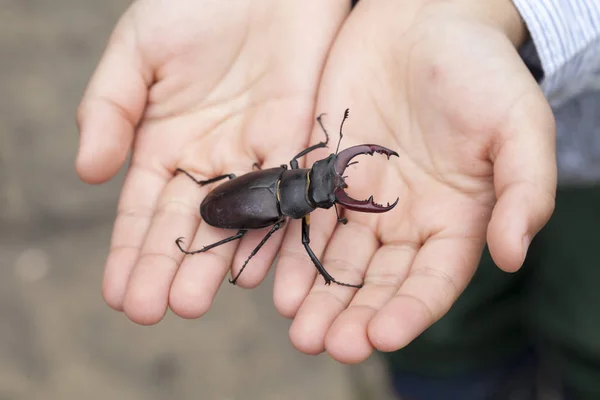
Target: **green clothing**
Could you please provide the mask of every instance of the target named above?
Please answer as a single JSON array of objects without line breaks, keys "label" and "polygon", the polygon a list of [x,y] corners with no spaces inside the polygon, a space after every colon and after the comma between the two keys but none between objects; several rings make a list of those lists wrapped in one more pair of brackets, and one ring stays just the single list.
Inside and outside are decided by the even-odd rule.
[{"label": "green clothing", "polygon": [[449,377],[455,374],[477,371],[507,362],[529,347],[534,346],[545,362],[550,363],[566,385],[575,388],[575,399],[600,399],[600,186],[589,188],[562,189],[558,191],[555,211],[550,221],[533,241],[523,268],[515,274],[505,273],[496,267],[486,249],[477,272],[470,284],[447,315],[427,330],[407,347],[397,352],[383,355],[393,373],[407,372],[433,377]]}]

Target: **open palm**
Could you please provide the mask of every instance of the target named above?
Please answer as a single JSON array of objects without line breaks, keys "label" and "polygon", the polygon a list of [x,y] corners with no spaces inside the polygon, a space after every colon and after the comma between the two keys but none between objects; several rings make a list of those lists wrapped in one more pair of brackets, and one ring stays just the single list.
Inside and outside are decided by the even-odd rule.
[{"label": "open palm", "polygon": [[[374,195],[381,203],[401,198],[396,208],[385,214],[346,213],[348,225],[336,224],[335,213],[317,211],[312,219],[313,248],[333,277],[344,282],[366,280],[361,290],[324,284],[302,251],[297,227],[291,226],[286,233],[276,274],[275,303],[282,314],[295,319],[289,334],[296,347],[310,355],[325,351],[341,362],[360,362],[375,349],[390,351],[400,349],[447,312],[473,276],[486,240],[498,267],[511,272],[520,268],[531,239],[546,222],[554,207],[556,176],[554,153],[554,123],[550,109],[537,84],[520,59],[511,40],[496,27],[483,22],[476,16],[442,2],[409,12],[409,6],[391,2],[363,2],[353,11],[332,48],[320,88],[318,109],[351,108],[351,115],[345,126],[343,147],[361,143],[376,143],[398,151],[399,159],[373,161],[353,167],[348,181],[354,197]],[[308,155],[311,163],[326,152]]]},{"label": "open palm", "polygon": [[[198,317],[207,310],[232,263],[240,266],[263,233],[249,234],[239,243],[234,243],[185,259],[173,242],[183,235],[187,247],[198,247],[212,243],[228,235],[225,231],[200,224],[198,205],[209,190],[208,186],[200,188],[184,175],[172,176],[176,168],[184,168],[200,180],[226,173],[241,174],[250,171],[254,163],[268,167],[287,162],[306,145],[312,124],[318,81],[328,49],[349,7],[345,2],[306,1],[295,5],[289,2],[240,0],[223,2],[187,0],[174,3],[163,0],[143,0],[133,4],[120,21],[80,106],[78,120],[81,132],[81,143],[76,169],[84,181],[98,183],[111,178],[124,163],[130,149],[133,157],[121,195],[109,256],[106,265],[103,292],[107,303],[117,310],[123,310],[136,322],[146,324],[157,323],[169,307],[183,317]],[[257,255],[254,262],[265,270],[269,267],[282,236],[278,233]],[[249,286],[259,283],[251,278],[239,282]],[[235,256],[238,245],[241,251]]]}]

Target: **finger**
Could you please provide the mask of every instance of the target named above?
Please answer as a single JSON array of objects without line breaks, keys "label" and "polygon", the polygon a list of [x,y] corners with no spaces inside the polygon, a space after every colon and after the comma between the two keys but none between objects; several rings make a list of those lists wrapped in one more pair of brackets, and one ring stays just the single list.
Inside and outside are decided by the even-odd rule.
[{"label": "finger", "polygon": [[[293,318],[301,304],[315,282],[316,270],[302,243],[301,228],[302,224],[300,220],[289,221],[281,246],[278,263],[275,271],[274,300],[275,305],[282,316]],[[312,224],[310,229],[311,241],[310,246],[316,256],[320,257],[337,222],[337,218],[333,210],[327,210],[317,209],[311,213]],[[313,124],[311,140],[295,150],[294,155],[313,144],[328,141],[328,147],[314,150],[305,157],[299,159],[300,164],[308,168],[317,160],[322,159],[332,152],[332,148],[335,144],[335,137],[330,134],[328,140],[320,125],[313,119]],[[317,237],[317,242],[313,239]]]},{"label": "finger", "polygon": [[[231,266],[234,254],[239,244],[239,239],[230,242],[201,253],[185,256],[174,277],[168,296],[168,302],[173,312],[184,318],[198,318],[207,312],[210,306]],[[180,233],[172,235],[169,239],[171,244],[175,246],[174,239],[184,236],[182,247],[188,251],[193,251],[212,244],[236,234],[238,230],[229,230],[213,227],[202,221],[197,228],[185,224],[182,220],[178,229],[170,228]],[[252,165],[252,161],[248,159],[239,163],[247,169],[241,169],[233,168],[227,172],[240,176],[247,172]],[[226,181],[221,181],[208,186],[204,186],[200,189],[200,195],[202,199],[211,190]],[[196,198],[196,215],[198,215],[198,208],[202,200]],[[157,230],[160,231],[160,226],[157,221]],[[174,248],[180,253],[179,248]],[[201,177],[207,179],[212,177]]]},{"label": "finger", "polygon": [[[238,285],[245,288],[253,288],[260,284],[266,276],[270,268],[281,245],[288,223],[286,222],[283,227],[273,234],[252,258],[237,281]],[[237,276],[240,270],[250,255],[257,247],[263,239],[270,228],[253,231],[249,231],[240,242],[233,260],[232,271],[232,276]],[[269,154],[261,166],[261,169],[276,168],[287,163],[300,151],[295,148],[290,148],[283,146]]]},{"label": "finger", "polygon": [[111,241],[111,246],[105,267],[103,285],[103,297],[108,305],[118,311],[122,311],[124,298],[131,271],[138,259],[141,247],[149,227],[156,203],[162,191],[170,178],[170,174],[165,173],[164,175],[153,169],[145,167],[138,163],[133,163],[128,172],[123,187],[120,198]]},{"label": "finger", "polygon": [[406,278],[418,250],[419,244],[407,242],[406,243],[390,244],[379,248],[370,261],[365,279],[365,285],[356,294],[348,306],[333,323],[326,336],[326,348],[331,357],[340,362],[353,364],[364,361],[371,355],[373,348],[368,336],[368,324],[379,310],[393,298]]},{"label": "finger", "polygon": [[[260,164],[261,169],[278,168],[283,164],[288,165],[292,158],[308,145],[313,119],[312,115],[313,101],[310,97],[306,101],[303,95],[301,98],[283,99],[273,102],[264,103],[251,114],[244,128],[244,137],[247,141],[247,147],[253,149],[257,160],[263,160]],[[250,288],[257,286],[265,277],[275,258],[277,251],[281,245],[288,224],[274,234],[251,260],[237,282],[241,287]],[[236,275],[251,253],[263,239],[268,230],[249,231],[241,240],[233,262],[232,273]]]},{"label": "finger", "polygon": [[[338,315],[347,307],[355,293],[356,289],[341,286],[334,283],[327,285],[317,281],[301,306],[290,329],[290,337],[295,347],[306,354],[317,354],[325,350],[325,338],[329,329]],[[361,283],[369,261],[379,245],[377,238],[371,228],[364,224],[351,220],[345,225],[338,225],[325,252],[322,262],[325,268],[337,281],[355,284]]]},{"label": "finger", "polygon": [[133,31],[128,24],[127,13],[115,29],[102,58],[90,82],[78,109],[77,121],[80,133],[80,143],[76,163],[76,170],[81,179],[89,183],[100,183],[112,178],[124,163],[131,145],[135,128],[143,113],[146,103],[147,91],[152,79],[149,66],[145,64],[139,54]]},{"label": "finger", "polygon": [[[274,274],[274,288],[273,299],[275,307],[281,315],[287,318],[293,318],[305,297],[309,292],[312,284],[314,284],[317,272],[305,249],[302,244],[301,230],[302,226],[301,220],[289,220],[286,229],[284,237],[282,241]],[[322,254],[325,245],[316,240],[311,246],[317,255]],[[311,215],[317,215],[321,213],[317,211]]]},{"label": "finger", "polygon": [[155,208],[137,260],[128,281],[124,303],[124,309],[128,317],[135,322],[146,325],[159,322],[165,314],[168,306],[169,291],[174,277],[184,255],[175,244],[175,240],[180,237],[191,237],[197,228],[200,220],[199,207],[201,200],[209,190],[209,186],[199,186],[183,173],[178,173],[166,186],[160,195]]},{"label": "finger", "polygon": [[[319,282],[323,283],[322,278],[317,276],[317,271],[305,248],[302,243],[302,225],[301,220],[291,220],[288,225],[280,250],[274,277],[274,304],[280,314],[288,318],[293,318],[314,284]],[[310,240],[310,246],[316,256],[321,257],[336,224],[336,217],[334,212],[330,210],[317,210],[311,213]]]},{"label": "finger", "polygon": [[497,200],[488,229],[488,243],[491,254],[496,264],[502,269],[508,272],[517,271],[522,265],[531,240],[548,221],[554,209],[557,180],[557,172],[555,150],[555,126],[551,110],[542,95],[537,90],[535,95],[525,97],[520,103],[516,104],[505,129],[506,134],[502,135],[492,155],[494,163],[494,175]]},{"label": "finger", "polygon": [[379,310],[368,325],[369,341],[380,351],[395,351],[405,346],[448,311],[468,283],[474,272],[483,249],[484,244],[479,235],[466,236],[432,237],[423,245],[416,256],[408,276],[392,299]]}]

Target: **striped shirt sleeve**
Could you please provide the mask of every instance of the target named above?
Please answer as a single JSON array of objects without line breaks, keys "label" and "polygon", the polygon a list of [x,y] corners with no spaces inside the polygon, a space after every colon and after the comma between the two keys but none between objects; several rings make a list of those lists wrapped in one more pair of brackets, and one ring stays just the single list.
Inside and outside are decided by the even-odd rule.
[{"label": "striped shirt sleeve", "polygon": [[553,94],[561,91],[567,86],[578,86],[582,89],[590,82],[595,81],[600,73],[600,0],[512,0],[522,17],[529,31],[537,59],[543,72],[543,76],[540,83],[546,95],[551,99]]}]

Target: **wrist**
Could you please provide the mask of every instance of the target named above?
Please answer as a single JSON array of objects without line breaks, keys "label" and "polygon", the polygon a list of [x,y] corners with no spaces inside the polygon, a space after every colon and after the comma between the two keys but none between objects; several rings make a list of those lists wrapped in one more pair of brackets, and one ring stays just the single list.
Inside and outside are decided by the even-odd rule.
[{"label": "wrist", "polygon": [[518,10],[512,0],[492,0],[494,1],[477,2],[480,7],[485,7],[483,3],[490,5],[490,9],[487,12],[487,17],[491,23],[495,24],[511,41],[516,48],[521,47],[529,36],[526,25]]},{"label": "wrist", "polygon": [[484,1],[478,0],[451,0],[454,2],[461,3],[467,12],[471,14],[480,21],[501,31],[513,44],[517,49],[528,39],[528,32],[524,21],[512,0],[488,0]]},{"label": "wrist", "polygon": [[513,44],[517,48],[522,46],[529,36],[524,20],[512,0],[415,0],[411,3],[416,4],[418,8],[425,6],[439,6],[444,9],[448,8],[445,12],[446,15],[454,14],[454,10],[459,10],[459,14],[474,19],[480,23],[493,27],[505,35]]}]

